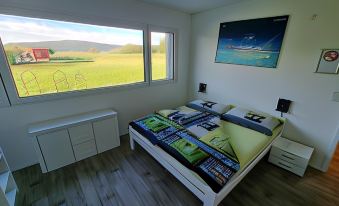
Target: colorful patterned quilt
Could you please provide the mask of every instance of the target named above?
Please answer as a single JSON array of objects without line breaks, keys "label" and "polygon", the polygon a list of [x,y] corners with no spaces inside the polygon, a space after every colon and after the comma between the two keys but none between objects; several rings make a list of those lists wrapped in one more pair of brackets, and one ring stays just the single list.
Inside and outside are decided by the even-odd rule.
[{"label": "colorful patterned quilt", "polygon": [[216,115],[202,111],[198,111],[184,106],[173,110],[162,110],[131,122],[130,124],[134,129],[147,138],[154,144],[160,147],[170,154],[187,167],[198,173],[213,190],[217,193],[223,187],[232,176],[236,172],[241,168],[237,157],[229,141],[230,137],[223,131],[222,120]]}]

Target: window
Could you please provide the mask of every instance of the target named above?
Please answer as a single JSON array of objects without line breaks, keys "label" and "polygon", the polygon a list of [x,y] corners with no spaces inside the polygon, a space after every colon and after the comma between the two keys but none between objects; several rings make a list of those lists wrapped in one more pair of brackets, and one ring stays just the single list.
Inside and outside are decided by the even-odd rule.
[{"label": "window", "polygon": [[12,78],[13,78],[17,94],[21,98],[39,95],[80,90],[90,89],[145,82],[144,55],[143,37],[144,31],[141,29],[130,29],[75,23],[41,19],[4,15],[0,15],[0,35]]},{"label": "window", "polygon": [[10,102],[14,104],[54,99],[82,94],[92,93],[124,85],[132,86],[147,85],[152,81],[161,82],[167,82],[175,79],[175,31],[171,29],[151,26],[146,24],[120,23],[111,26],[107,26],[25,17],[0,14],[0,70]]},{"label": "window", "polygon": [[174,34],[172,33],[156,32],[151,32],[151,52],[152,80],[169,80],[173,79],[174,67],[173,49],[174,45]]}]

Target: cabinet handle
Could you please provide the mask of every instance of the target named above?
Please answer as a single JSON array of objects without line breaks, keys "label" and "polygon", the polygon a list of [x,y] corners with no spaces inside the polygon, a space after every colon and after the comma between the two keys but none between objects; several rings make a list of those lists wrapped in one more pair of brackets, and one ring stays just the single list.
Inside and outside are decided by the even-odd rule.
[{"label": "cabinet handle", "polygon": [[295,160],[295,159],[284,154],[282,154],[282,156],[291,160]]},{"label": "cabinet handle", "polygon": [[288,168],[292,168],[291,167],[287,165],[280,162],[277,163]]}]

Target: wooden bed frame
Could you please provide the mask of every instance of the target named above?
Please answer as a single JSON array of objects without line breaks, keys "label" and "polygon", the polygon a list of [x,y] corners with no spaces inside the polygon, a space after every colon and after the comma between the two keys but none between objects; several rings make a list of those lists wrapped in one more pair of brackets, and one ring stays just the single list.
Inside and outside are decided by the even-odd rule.
[{"label": "wooden bed frame", "polygon": [[[135,130],[129,125],[130,146],[133,151],[135,148],[135,141],[141,146],[151,155],[164,167],[173,175],[193,193],[203,202],[203,206],[217,206],[232,190],[246,175],[269,151],[272,145],[276,138],[272,141],[255,157],[242,170],[238,171],[220,191],[216,193],[196,174],[191,170],[186,167],[158,146],[153,144],[146,138]],[[283,128],[280,133],[277,136],[277,137],[281,135]]]}]

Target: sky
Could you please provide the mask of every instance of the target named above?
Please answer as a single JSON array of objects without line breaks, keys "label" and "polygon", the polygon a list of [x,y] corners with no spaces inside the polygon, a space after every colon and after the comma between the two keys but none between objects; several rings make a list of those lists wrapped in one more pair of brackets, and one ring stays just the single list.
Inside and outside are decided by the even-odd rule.
[{"label": "sky", "polygon": [[[75,40],[88,41],[107,44],[121,45],[132,44],[143,45],[143,34],[142,30],[124,29],[112,27],[100,26],[85,24],[67,22],[50,20],[33,18],[5,15],[0,15],[0,36],[3,44],[19,42],[32,42],[47,41],[70,40]],[[158,42],[153,42],[153,44],[158,44]]]}]

